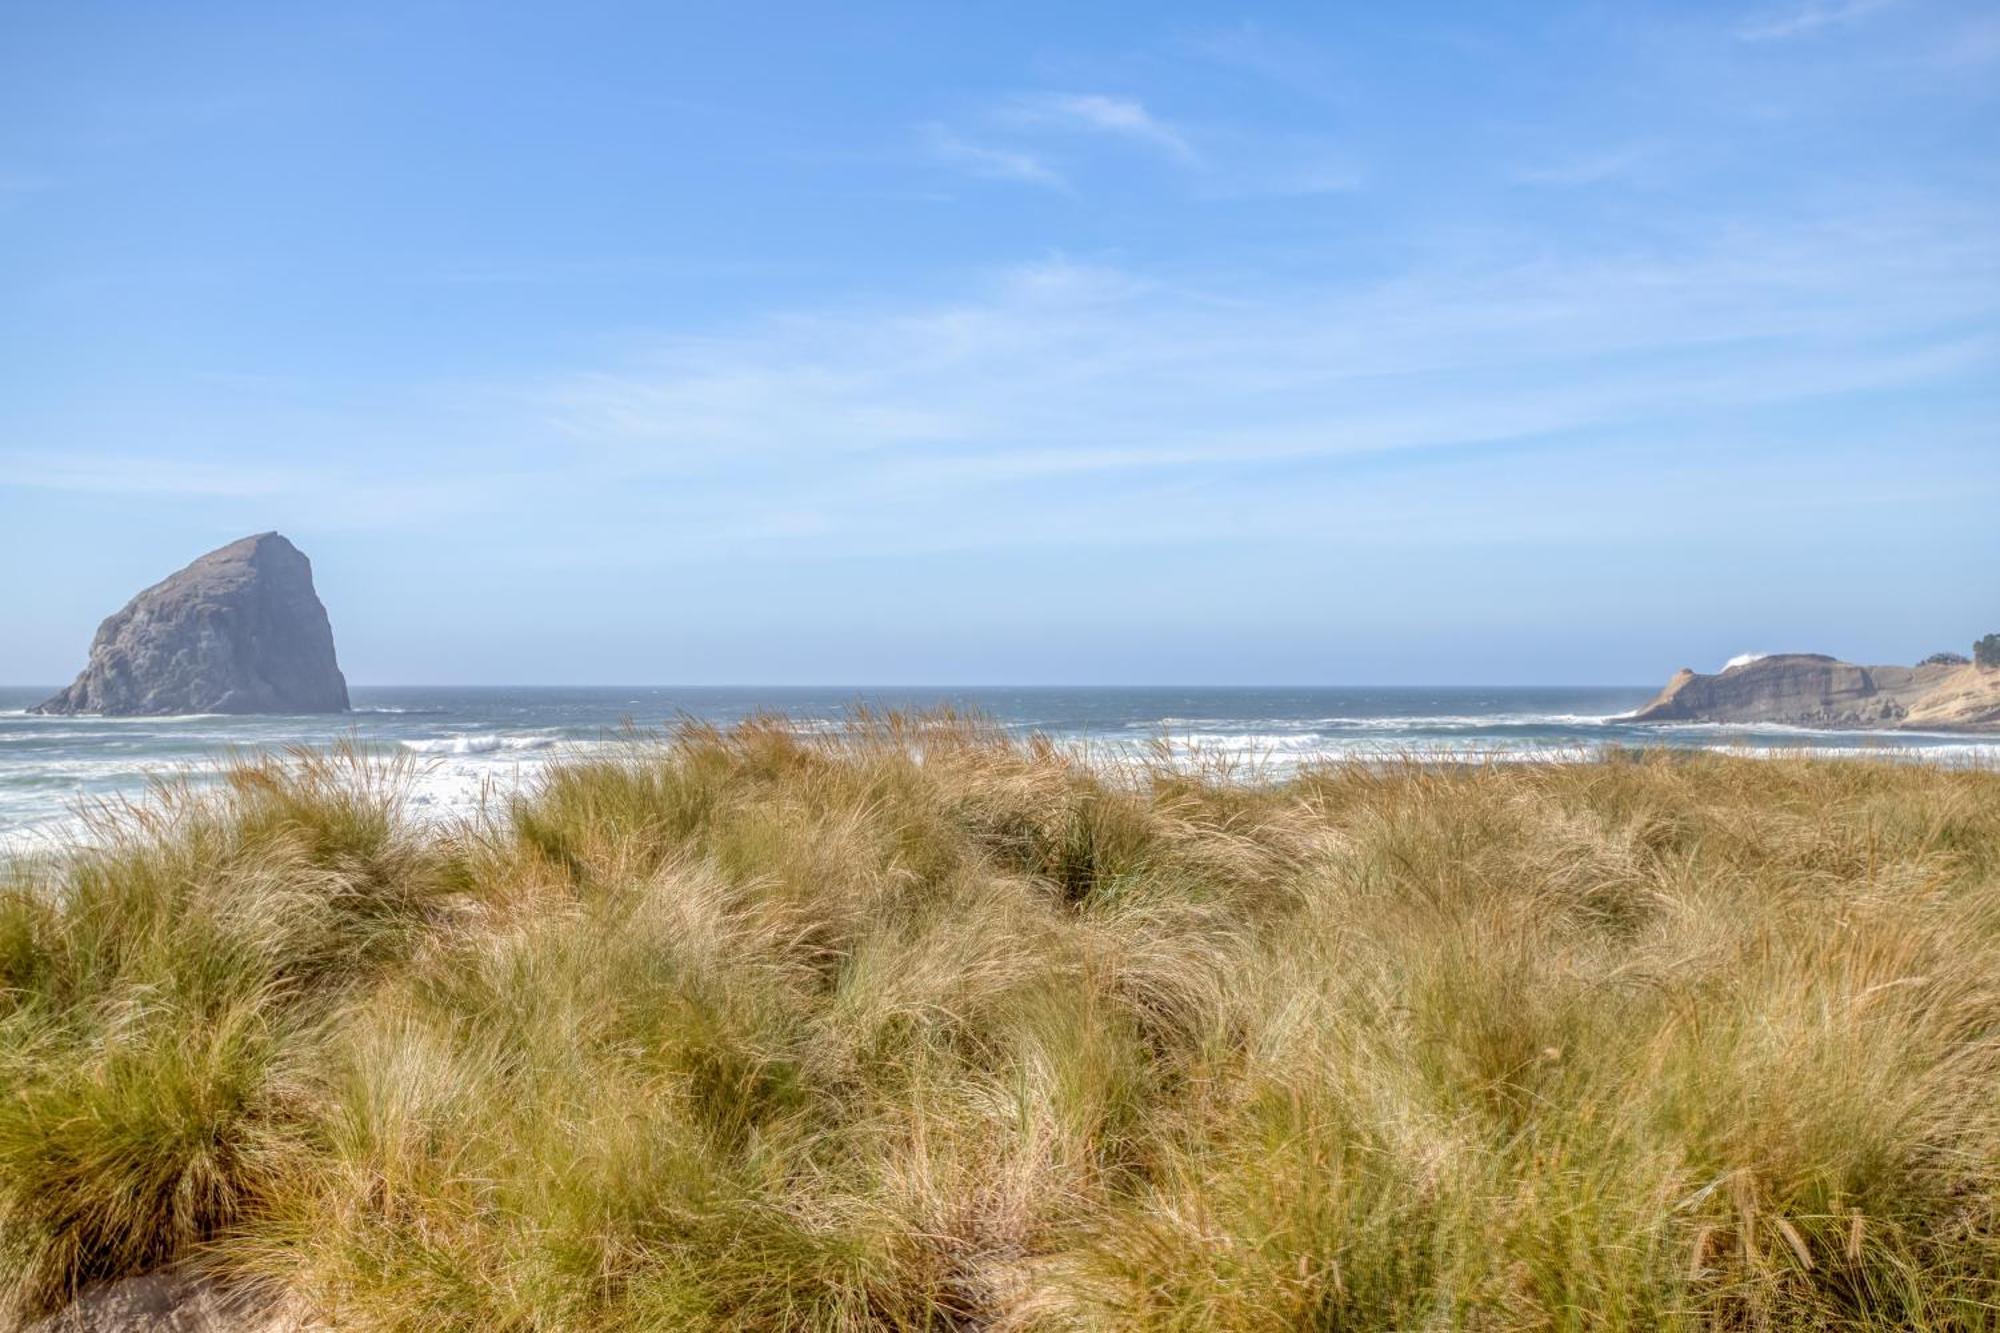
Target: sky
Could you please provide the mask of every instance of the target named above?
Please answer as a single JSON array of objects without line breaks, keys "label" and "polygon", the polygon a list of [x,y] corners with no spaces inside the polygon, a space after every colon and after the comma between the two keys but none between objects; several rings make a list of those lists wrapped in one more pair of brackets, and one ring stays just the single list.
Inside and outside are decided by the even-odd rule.
[{"label": "sky", "polygon": [[57,684],[77,671],[100,618],[210,547],[275,527],[309,553],[350,681],[369,683],[1648,683],[1746,651],[1809,650],[1904,662],[2000,628],[2000,5],[1949,0],[1398,4],[117,4],[0,3],[0,683]]}]

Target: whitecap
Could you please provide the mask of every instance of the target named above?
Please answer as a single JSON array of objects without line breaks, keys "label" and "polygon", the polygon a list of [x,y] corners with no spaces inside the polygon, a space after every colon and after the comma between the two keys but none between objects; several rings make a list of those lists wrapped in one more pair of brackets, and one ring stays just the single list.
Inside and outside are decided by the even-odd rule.
[{"label": "whitecap", "polygon": [[412,753],[439,755],[472,755],[549,749],[557,743],[557,737],[549,735],[512,735],[497,733],[472,733],[445,737],[405,739],[398,743]]}]

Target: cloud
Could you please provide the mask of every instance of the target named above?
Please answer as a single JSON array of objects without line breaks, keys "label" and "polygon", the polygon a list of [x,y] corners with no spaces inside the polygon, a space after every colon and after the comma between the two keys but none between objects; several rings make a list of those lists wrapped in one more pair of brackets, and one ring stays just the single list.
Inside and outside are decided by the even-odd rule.
[{"label": "cloud", "polygon": [[[1285,274],[1133,267],[1059,255],[998,269],[947,294],[806,307],[729,327],[633,343],[623,355],[529,382],[486,386],[452,405],[457,428],[513,445],[472,448],[420,475],[192,462],[67,451],[0,451],[0,485],[198,498],[323,526],[432,528],[442,513],[533,514],[549,535],[517,558],[541,560],[568,535],[587,557],[661,563],[1100,548],[1266,540],[1315,531],[1347,544],[1615,534],[1635,474],[1650,514],[1711,515],[1720,456],[1739,505],[1835,505],[1881,448],[1847,405],[1915,386],[1943,386],[1923,430],[1929,451],[1978,460],[1993,438],[1950,414],[1951,386],[1979,382],[2000,367],[2000,240],[1944,212],[1832,217],[1815,226],[1697,230],[1547,258],[1533,233],[1464,250],[1433,241],[1424,260],[1382,281],[1297,280]],[[1881,486],[1932,487],[1926,478],[1891,467]],[[1961,502],[1979,474],[1976,461],[1948,483]],[[484,528],[500,559],[512,525]],[[1643,467],[1612,460],[1645,449]]]},{"label": "cloud", "polygon": [[933,156],[970,174],[981,178],[1014,182],[1058,189],[1068,189],[1066,179],[1038,155],[1022,149],[996,147],[968,142],[940,126],[932,125],[925,128],[926,143]]},{"label": "cloud", "polygon": [[1347,142],[1316,134],[1254,132],[1239,126],[1211,125],[1204,136],[1207,152],[1198,151],[1182,131],[1158,117],[1137,100],[1098,94],[1041,93],[1017,96],[986,112],[981,133],[971,137],[936,121],[921,127],[930,156],[979,177],[1038,185],[1073,193],[1087,182],[1055,165],[1052,150],[1078,158],[1075,139],[1107,139],[1161,156],[1186,169],[1171,180],[1196,196],[1214,198],[1297,197],[1349,193],[1362,189],[1366,178]]},{"label": "cloud", "polygon": [[[1818,449],[1829,403],[1920,385],[1971,382],[2000,366],[2000,245],[1950,217],[1893,216],[1759,230],[1706,230],[1666,243],[1546,259],[1528,235],[1505,255],[1444,253],[1387,282],[1304,283],[1230,273],[1149,272],[1058,257],[1001,271],[954,299],[800,311],[706,338],[662,340],[620,364],[558,376],[534,388],[530,399],[590,463],[684,500],[676,532],[847,549],[980,539],[1010,546],[1006,517],[1060,500],[1067,520],[1096,534],[1134,532],[1133,513],[1147,513],[1161,533],[1198,516],[1201,495],[1254,491],[1277,512],[1332,502],[1323,482],[1293,497],[1300,468],[1412,466],[1427,458],[1501,457],[1522,449],[1568,449],[1643,438],[1665,450],[1765,432],[1753,453],[1785,440]],[[817,514],[814,524],[771,520],[770,514]]]},{"label": "cloud", "polygon": [[1018,97],[1003,111],[1003,119],[1020,125],[1103,135],[1120,138],[1151,147],[1182,163],[1195,164],[1200,157],[1186,139],[1136,100],[1100,94],[1044,93]]},{"label": "cloud", "polygon": [[1844,25],[1891,6],[1900,0],[1806,0],[1785,10],[1772,13],[1738,28],[1737,35],[1745,41],[1782,40],[1804,36],[1831,26]]},{"label": "cloud", "polygon": [[9,450],[0,453],[0,486],[79,492],[195,497],[240,498],[267,496],[304,489],[311,479],[294,470],[112,453],[86,454],[64,451]]},{"label": "cloud", "polygon": [[450,515],[491,509],[502,491],[518,480],[493,472],[469,475],[462,470],[431,478],[408,475],[375,476],[326,467],[276,467],[168,453],[149,455],[76,447],[64,449],[0,449],[0,493],[10,488],[91,495],[141,497],[162,502],[205,502],[259,516],[279,512],[309,519],[316,526],[329,529],[428,527]]}]

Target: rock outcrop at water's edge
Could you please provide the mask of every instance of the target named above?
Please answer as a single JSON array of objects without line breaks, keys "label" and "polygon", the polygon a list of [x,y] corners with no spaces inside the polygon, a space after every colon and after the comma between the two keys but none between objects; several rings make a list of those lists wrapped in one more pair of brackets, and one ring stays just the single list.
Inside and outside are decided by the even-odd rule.
[{"label": "rock outcrop at water's edge", "polygon": [[1689,722],[1780,725],[1835,729],[1889,729],[1982,732],[2000,731],[2000,669],[1944,663],[1912,667],[1858,665],[1820,654],[1777,654],[1739,663],[1713,675],[1682,669],[1653,700],[1626,720],[1656,723]]},{"label": "rock outcrop at water's edge", "polygon": [[270,532],[245,538],[211,552],[138,595],[100,626],[91,646],[88,664],[71,685],[33,710],[45,714],[162,715],[188,713],[333,713],[349,709],[346,683],[338,667],[329,620],[313,586],[310,560],[282,535]]}]

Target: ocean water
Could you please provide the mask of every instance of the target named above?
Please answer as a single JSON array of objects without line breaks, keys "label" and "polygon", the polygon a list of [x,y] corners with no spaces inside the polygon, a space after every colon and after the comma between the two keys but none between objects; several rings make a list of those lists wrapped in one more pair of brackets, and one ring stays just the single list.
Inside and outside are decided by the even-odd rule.
[{"label": "ocean water", "polygon": [[1907,757],[1954,764],[2000,765],[2000,741],[1936,734],[1826,732],[1784,727],[1638,726],[1615,720],[1650,699],[1652,687],[1362,688],[804,688],[548,687],[525,688],[367,687],[353,690],[354,712],[336,717],[43,718],[25,712],[55,688],[0,689],[0,852],[54,846],[77,829],[77,811],[88,802],[142,794],[150,778],[204,770],[233,751],[327,743],[347,737],[410,755],[417,766],[410,801],[418,813],[463,814],[528,782],[557,756],[613,743],[626,727],[660,730],[685,717],[727,723],[760,713],[780,712],[806,728],[832,727],[853,707],[920,708],[947,704],[980,712],[1017,735],[1039,733],[1103,756],[1165,743],[1179,756],[1233,761],[1245,777],[1276,776],[1313,761],[1410,755],[1496,761],[1589,755],[1606,746],[1667,745]]}]

